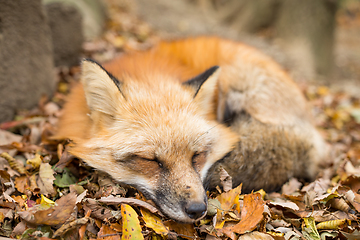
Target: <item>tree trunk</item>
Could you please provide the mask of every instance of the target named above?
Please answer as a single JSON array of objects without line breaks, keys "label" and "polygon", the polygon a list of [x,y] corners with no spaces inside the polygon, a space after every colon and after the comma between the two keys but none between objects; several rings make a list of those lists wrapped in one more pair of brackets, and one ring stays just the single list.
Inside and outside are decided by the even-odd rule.
[{"label": "tree trunk", "polygon": [[300,65],[313,65],[312,70],[311,71],[326,75],[330,74],[334,63],[333,51],[335,22],[335,15],[337,8],[337,4],[335,0],[283,0],[276,23],[276,36],[282,40],[286,48],[298,56]]}]

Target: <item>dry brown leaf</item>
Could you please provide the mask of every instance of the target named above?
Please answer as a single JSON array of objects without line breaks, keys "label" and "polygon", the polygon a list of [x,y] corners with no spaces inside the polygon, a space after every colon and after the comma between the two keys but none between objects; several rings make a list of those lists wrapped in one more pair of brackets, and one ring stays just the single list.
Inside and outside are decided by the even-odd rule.
[{"label": "dry brown leaf", "polygon": [[128,204],[137,206],[145,208],[149,210],[150,212],[155,213],[156,213],[162,216],[162,215],[157,208],[148,203],[138,199],[130,198],[115,197],[111,195],[112,196],[104,197],[97,201],[110,205],[127,204]]},{"label": "dry brown leaf", "polygon": [[252,232],[242,235],[237,239],[239,240],[271,240],[275,239],[270,235],[265,233],[255,231],[253,232]]},{"label": "dry brown leaf", "polygon": [[16,178],[15,179],[15,187],[19,192],[24,193],[25,193],[26,190],[30,190],[30,186],[29,177],[24,175],[21,176]]},{"label": "dry brown leaf", "polygon": [[18,213],[20,217],[30,223],[35,224],[43,224],[52,226],[64,223],[70,216],[74,209],[76,200],[76,193],[71,193],[64,196],[57,200],[55,206],[50,208],[46,210],[38,210],[38,205],[26,211],[20,212]]},{"label": "dry brown leaf", "polygon": [[97,201],[93,199],[88,198],[84,200],[83,205],[82,205],[85,211],[91,210],[91,216],[95,218],[97,218],[103,220],[112,218],[113,216],[111,212],[111,210],[100,205]]},{"label": "dry brown leaf", "polygon": [[[22,138],[22,136],[11,133],[11,132],[0,129],[0,145],[5,145],[9,144],[13,142],[20,142]],[[1,154],[1,149],[0,152]]]},{"label": "dry brown leaf", "polygon": [[267,204],[271,207],[272,206],[280,206],[280,207],[289,209],[293,211],[298,211],[299,209],[299,208],[295,203],[291,202],[271,202]]},{"label": "dry brown leaf", "polygon": [[112,229],[108,226],[104,224],[103,224],[98,233],[98,238],[104,240],[120,240],[120,234],[114,230]]},{"label": "dry brown leaf", "polygon": [[242,209],[241,210],[241,221],[237,224],[229,228],[228,230],[239,234],[242,234],[246,232],[254,230],[261,221],[262,222],[265,203],[262,198],[260,194],[261,193],[251,193],[253,194],[248,194],[244,196],[244,204]]},{"label": "dry brown leaf", "polygon": [[65,147],[65,149],[61,154],[61,156],[58,162],[57,164],[56,162],[54,169],[56,169],[63,170],[74,158],[74,156],[68,153],[67,149],[69,148],[67,147]]},{"label": "dry brown leaf", "polygon": [[297,210],[296,215],[301,218],[306,218],[313,217],[316,222],[320,222],[333,220],[342,219],[354,220],[357,218],[342,211],[340,211],[330,212],[326,210],[316,210],[314,211],[310,210],[308,211],[298,211]]},{"label": "dry brown leaf", "polygon": [[40,165],[39,176],[37,183],[40,189],[40,193],[44,195],[52,195],[52,196],[56,194],[56,190],[55,192],[53,185],[53,182],[55,179],[54,175],[55,173],[49,163],[43,163]]},{"label": "dry brown leaf", "polygon": [[231,190],[232,188],[232,177],[228,174],[224,168],[221,168],[220,171],[220,182],[222,186],[224,192],[227,192]]},{"label": "dry brown leaf", "polygon": [[[88,211],[85,216],[85,217],[78,219],[75,220],[67,223],[63,225],[58,229],[56,231],[53,235],[53,238],[59,237],[65,233],[79,226],[83,226],[84,225],[86,230],[86,226],[89,220],[90,215],[90,211]],[[79,234],[80,236],[80,231]],[[85,233],[85,230],[84,231]]]},{"label": "dry brown leaf", "polygon": [[191,239],[189,240],[196,239],[197,239],[197,234],[193,224],[188,224],[180,223],[170,220],[165,222],[164,221],[164,225],[174,232],[180,237],[186,239]]},{"label": "dry brown leaf", "polygon": [[302,185],[302,183],[301,183],[295,178],[291,178],[287,183],[282,186],[282,191],[280,191],[284,194],[288,195],[292,194],[296,191],[299,190]]}]

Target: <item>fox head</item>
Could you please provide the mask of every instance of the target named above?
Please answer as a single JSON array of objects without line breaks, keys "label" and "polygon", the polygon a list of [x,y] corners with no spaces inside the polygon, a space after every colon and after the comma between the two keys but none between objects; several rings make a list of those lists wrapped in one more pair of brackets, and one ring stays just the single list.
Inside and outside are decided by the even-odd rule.
[{"label": "fox head", "polygon": [[118,181],[135,187],[156,204],[163,214],[177,221],[191,223],[201,218],[206,214],[207,206],[207,197],[202,182],[205,178],[208,170],[214,163],[224,157],[232,148],[237,139],[233,133],[214,119],[214,100],[216,96],[216,88],[220,67],[213,67],[189,81],[182,83],[174,77],[158,75],[148,76],[148,80],[133,79],[130,75],[124,74],[123,79],[116,79],[98,64],[90,60],[83,60],[82,65],[82,76],[81,80],[88,110],[87,118],[91,125],[86,129],[88,137],[75,139],[70,152],[79,157],[93,167],[108,173]]}]

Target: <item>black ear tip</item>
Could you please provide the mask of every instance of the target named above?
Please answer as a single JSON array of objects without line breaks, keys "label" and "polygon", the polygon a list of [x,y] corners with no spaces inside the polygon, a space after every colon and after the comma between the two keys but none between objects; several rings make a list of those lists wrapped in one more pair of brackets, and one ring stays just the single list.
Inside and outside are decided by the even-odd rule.
[{"label": "black ear tip", "polygon": [[218,65],[214,65],[216,66],[211,67],[209,70],[213,72],[214,72],[220,68]]},{"label": "black ear tip", "polygon": [[99,63],[92,59],[88,58],[83,58],[81,61],[82,65],[84,62],[89,62],[94,63],[100,66],[101,66]]},{"label": "black ear tip", "polygon": [[203,83],[215,73],[220,67],[218,66],[214,66],[212,67],[211,67],[202,73],[195,77],[183,83],[185,85],[193,87],[195,90],[194,98],[196,96],[201,87]]}]

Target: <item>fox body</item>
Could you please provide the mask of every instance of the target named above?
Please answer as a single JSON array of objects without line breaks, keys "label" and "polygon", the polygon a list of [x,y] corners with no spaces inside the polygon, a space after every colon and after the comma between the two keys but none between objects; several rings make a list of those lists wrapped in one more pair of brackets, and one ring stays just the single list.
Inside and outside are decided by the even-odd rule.
[{"label": "fox body", "polygon": [[220,184],[219,175],[220,165],[232,176],[234,187],[242,182],[244,191],[263,188],[267,191],[275,190],[292,177],[315,178],[319,164],[326,155],[326,146],[323,140],[311,122],[306,100],[297,86],[281,68],[268,57],[248,46],[235,42],[214,37],[199,37],[167,42],[162,42],[148,51],[126,54],[102,66],[90,60],[83,60],[81,83],[74,87],[65,106],[56,138],[68,138],[72,140],[70,152],[95,168],[108,173],[116,180],[134,186],[155,203],[165,215],[182,222],[192,222],[204,216],[207,206],[206,188],[212,188]]}]

